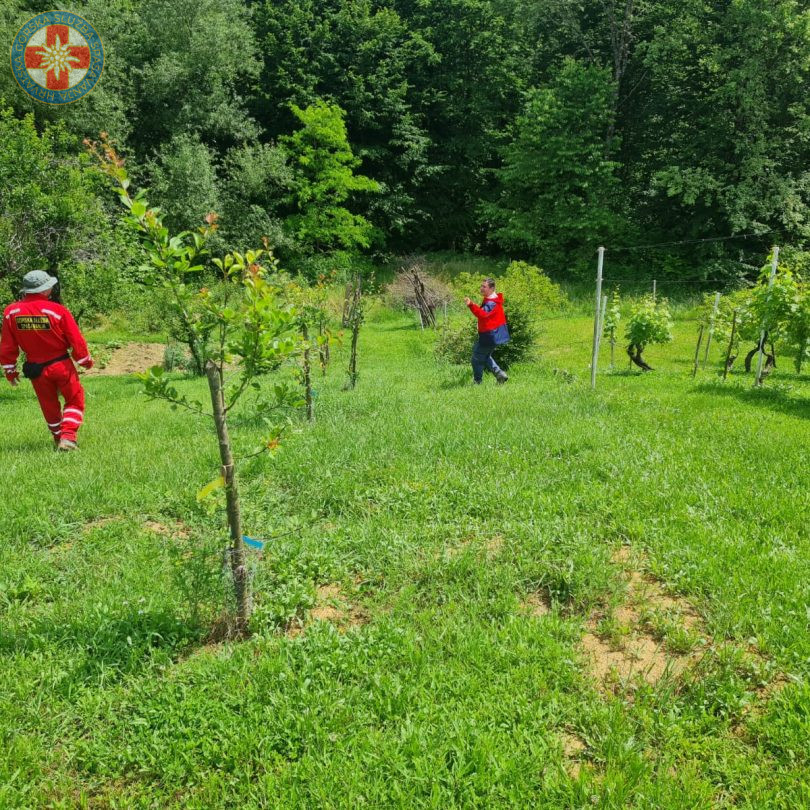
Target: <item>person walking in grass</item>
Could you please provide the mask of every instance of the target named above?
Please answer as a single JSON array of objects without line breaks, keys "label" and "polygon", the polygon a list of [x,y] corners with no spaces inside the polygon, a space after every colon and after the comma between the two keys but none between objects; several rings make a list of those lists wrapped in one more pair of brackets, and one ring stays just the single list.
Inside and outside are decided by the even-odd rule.
[{"label": "person walking in grass", "polygon": [[[4,310],[0,338],[0,363],[7,379],[13,387],[18,385],[17,359],[20,349],[26,354],[26,361],[23,365],[23,375],[31,380],[56,448],[60,451],[71,451],[77,448],[77,433],[83,421],[85,406],[84,391],[73,362],[88,370],[93,364],[85,339],[69,310],[52,298],[58,280],[43,270],[31,271],[23,277],[22,299],[11,304]],[[64,399],[64,410],[60,402],[59,394]]]},{"label": "person walking in grass", "polygon": [[508,380],[508,376],[497,364],[491,355],[496,348],[508,342],[510,337],[503,305],[503,295],[495,291],[495,281],[491,278],[485,278],[479,287],[483,300],[480,307],[465,296],[464,302],[478,321],[478,338],[473,348],[472,357],[473,380],[476,385],[482,382],[484,370],[488,368],[494,375],[498,384],[503,384]]}]

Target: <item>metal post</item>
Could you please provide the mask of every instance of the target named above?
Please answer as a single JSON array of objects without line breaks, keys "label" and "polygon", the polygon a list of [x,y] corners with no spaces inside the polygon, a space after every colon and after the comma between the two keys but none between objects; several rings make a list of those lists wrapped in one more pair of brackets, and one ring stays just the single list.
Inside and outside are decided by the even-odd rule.
[{"label": "metal post", "polygon": [[657,287],[657,280],[653,278],[653,288],[652,293],[653,301],[657,300],[656,299]]},{"label": "metal post", "polygon": [[591,369],[591,386],[594,390],[596,386],[596,377],[598,350],[598,343],[600,323],[600,309],[602,297],[602,282],[605,248],[601,246],[598,249],[598,262],[596,286],[596,297],[594,321],[593,347]]},{"label": "metal post", "polygon": [[607,296],[603,294],[602,298],[599,321],[597,344],[597,356],[601,346],[601,341],[603,334],[607,303]]},{"label": "metal post", "polygon": [[[763,363],[766,328],[767,324],[763,323],[762,328],[759,346],[757,366],[755,381],[757,387],[761,385],[761,379]],[[779,247],[774,245],[773,252],[773,258],[771,271],[768,283],[768,291],[772,288],[775,277],[778,267]]]},{"label": "metal post", "polygon": [[722,295],[718,292],[715,296],[713,311],[711,316],[703,361],[703,367],[705,368],[708,359],[709,351],[715,326],[717,316],[719,308],[719,303]]}]

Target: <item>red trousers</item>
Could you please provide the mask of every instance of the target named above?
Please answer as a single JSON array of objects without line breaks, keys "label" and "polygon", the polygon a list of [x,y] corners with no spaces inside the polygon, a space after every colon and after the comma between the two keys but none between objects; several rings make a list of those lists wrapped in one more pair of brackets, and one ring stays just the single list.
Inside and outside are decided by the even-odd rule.
[{"label": "red trousers", "polygon": [[[43,414],[52,435],[56,438],[76,441],[77,432],[83,421],[85,405],[84,391],[72,361],[65,360],[46,367],[38,378],[31,380]],[[59,399],[60,393],[64,401],[64,411]]]}]

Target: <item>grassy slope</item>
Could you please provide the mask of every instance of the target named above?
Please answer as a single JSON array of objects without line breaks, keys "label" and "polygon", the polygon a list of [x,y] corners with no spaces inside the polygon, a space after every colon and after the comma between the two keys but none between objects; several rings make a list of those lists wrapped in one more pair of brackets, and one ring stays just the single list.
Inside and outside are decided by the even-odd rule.
[{"label": "grassy slope", "polygon": [[[540,363],[515,370],[507,387],[470,387],[466,370],[436,367],[428,340],[404,318],[381,312],[365,327],[359,389],[343,393],[337,367],[319,394],[317,424],[290,437],[276,458],[250,461],[245,471],[246,530],[260,537],[302,527],[275,541],[256,571],[256,638],[241,645],[203,646],[203,635],[223,590],[214,569],[219,521],[196,507],[193,494],[217,472],[216,448],[188,416],[142,400],[136,381],[90,379],[81,454],[59,458],[50,453],[30,389],[0,391],[5,482],[0,519],[0,806],[227,807],[656,807],[810,807],[810,638],[807,634],[810,575],[807,445],[810,410],[807,383],[776,376],[758,393],[741,376],[720,387],[708,371],[695,384],[689,377],[692,329],[681,324],[676,344],[650,353],[655,375],[605,374],[595,394],[587,388],[588,319],[549,322]],[[761,673],[751,673],[723,648],[708,656],[704,679],[675,693],[666,685],[639,691],[632,704],[598,695],[586,676],[578,648],[584,617],[622,587],[610,555],[622,542],[646,551],[654,574],[696,603],[715,640],[756,641],[778,671],[796,678],[767,706],[746,715]],[[277,634],[278,624],[312,606],[316,584],[330,581],[372,618],[344,635],[322,622],[294,639]],[[588,765],[573,780],[564,769],[563,740],[571,732],[586,740]],[[551,595],[554,609],[541,619],[525,615],[520,600],[538,588]],[[486,554],[494,536],[504,538],[497,554]],[[177,536],[177,520],[191,536]]]}]

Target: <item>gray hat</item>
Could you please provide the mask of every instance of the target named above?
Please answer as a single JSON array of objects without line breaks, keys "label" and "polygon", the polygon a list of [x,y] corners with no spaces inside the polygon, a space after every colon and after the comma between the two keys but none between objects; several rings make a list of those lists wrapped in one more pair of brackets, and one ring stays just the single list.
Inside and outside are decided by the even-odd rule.
[{"label": "gray hat", "polygon": [[58,283],[58,279],[50,275],[45,270],[35,270],[26,274],[23,278],[23,283],[22,292],[26,294],[43,292],[52,288]]}]

